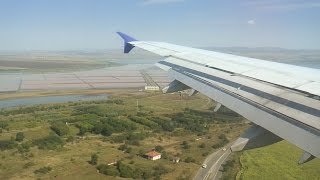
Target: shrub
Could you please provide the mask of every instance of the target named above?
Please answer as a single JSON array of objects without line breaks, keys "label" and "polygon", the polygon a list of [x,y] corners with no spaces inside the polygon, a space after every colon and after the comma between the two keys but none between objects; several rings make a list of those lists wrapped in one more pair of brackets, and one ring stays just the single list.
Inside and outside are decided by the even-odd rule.
[{"label": "shrub", "polygon": [[164,149],[162,146],[158,145],[155,147],[155,151],[160,152],[162,152]]},{"label": "shrub", "polygon": [[190,162],[194,163],[195,161],[195,159],[191,157],[187,157],[185,160],[186,163],[192,163]]},{"label": "shrub", "polygon": [[187,141],[183,141],[182,146],[183,149],[189,149],[191,147]]},{"label": "shrub", "polygon": [[127,153],[131,153],[132,152],[132,148],[127,145],[128,144],[122,144],[124,145],[120,145],[118,149],[119,150],[123,151]]},{"label": "shrub", "polygon": [[154,175],[155,177],[160,176],[169,172],[169,169],[162,165],[158,165],[153,168],[155,172],[154,171]]},{"label": "shrub", "polygon": [[33,144],[38,146],[39,149],[46,149],[53,150],[59,148],[57,147],[62,147],[64,144],[63,140],[58,136],[56,135],[49,135],[49,136],[39,139],[35,140],[33,143]]},{"label": "shrub", "polygon": [[0,121],[0,128],[2,129],[6,129],[8,127],[8,123],[4,121]]},{"label": "shrub", "polygon": [[120,173],[120,176],[126,178],[130,178],[135,177],[135,170],[129,166],[121,162],[118,162],[117,164],[117,168]]},{"label": "shrub", "polygon": [[101,164],[97,166],[98,171],[99,169],[99,173],[100,173],[111,176],[119,176],[120,174],[117,168],[117,167],[111,165]]},{"label": "shrub", "polygon": [[45,167],[43,167],[34,171],[35,174],[40,174],[38,173],[45,174],[51,171],[53,169],[51,167],[47,166]]},{"label": "shrub", "polygon": [[58,122],[54,122],[51,126],[51,128],[57,135],[62,136],[67,135],[69,132],[69,127],[64,123],[60,121]]},{"label": "shrub", "polygon": [[18,152],[21,153],[21,154],[26,153],[30,151],[30,144],[28,143],[23,143],[19,145],[18,146]]},{"label": "shrub", "polygon": [[205,148],[206,147],[205,143],[203,143],[199,145],[199,148]]},{"label": "shrub", "polygon": [[75,139],[74,136],[69,136],[66,141],[66,142],[70,142],[68,143],[73,142],[74,142]]},{"label": "shrub", "polygon": [[23,141],[25,137],[23,132],[18,132],[16,135],[16,136],[15,140],[20,142]]},{"label": "shrub", "polygon": [[1,140],[0,143],[0,150],[6,150],[15,148],[17,146],[16,142],[15,142],[12,140]]},{"label": "shrub", "polygon": [[24,170],[25,169],[29,168],[30,167],[35,165],[35,163],[31,162],[29,162],[23,165]]},{"label": "shrub", "polygon": [[93,154],[91,157],[91,160],[88,162],[92,165],[97,165],[98,159],[98,155],[97,154]]}]

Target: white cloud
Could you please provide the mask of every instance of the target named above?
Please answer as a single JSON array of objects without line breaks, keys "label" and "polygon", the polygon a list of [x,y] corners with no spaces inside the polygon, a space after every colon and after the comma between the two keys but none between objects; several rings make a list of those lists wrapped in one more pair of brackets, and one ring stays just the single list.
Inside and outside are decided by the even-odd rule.
[{"label": "white cloud", "polygon": [[251,25],[255,25],[256,23],[254,19],[250,19],[252,20],[248,20],[247,23],[247,24]]},{"label": "white cloud", "polygon": [[145,1],[141,4],[145,5],[160,4],[161,4],[176,3],[186,1],[184,0],[143,0]]}]

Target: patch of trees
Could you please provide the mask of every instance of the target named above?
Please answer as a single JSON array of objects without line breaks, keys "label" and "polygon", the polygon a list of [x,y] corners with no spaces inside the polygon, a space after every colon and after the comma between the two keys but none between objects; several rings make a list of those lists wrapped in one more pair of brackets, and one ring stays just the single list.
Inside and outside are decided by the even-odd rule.
[{"label": "patch of trees", "polygon": [[124,119],[120,119],[112,117],[107,117],[103,118],[100,118],[95,120],[79,122],[76,123],[76,127],[78,127],[80,132],[79,131],[79,135],[83,135],[87,132],[89,132],[95,134],[100,134],[105,136],[109,136],[113,133],[120,132],[128,131],[132,131],[136,129],[137,127],[133,123],[129,121]]},{"label": "patch of trees", "polygon": [[155,122],[162,128],[162,130],[170,132],[174,131],[174,130],[177,126],[177,124],[169,118],[154,117],[153,120]]},{"label": "patch of trees", "polygon": [[192,132],[197,132],[199,135],[206,134],[208,130],[208,124],[212,122],[213,116],[213,114],[211,113],[198,111],[189,109],[185,109],[183,113],[179,113],[175,115],[172,119],[176,124],[177,127],[179,127],[183,128]]},{"label": "patch of trees", "polygon": [[229,143],[229,141],[225,135],[223,134],[221,134],[218,136],[219,142],[213,145],[212,147],[216,149],[222,147],[228,143]]},{"label": "patch of trees", "polygon": [[78,106],[74,108],[73,116],[74,115],[93,114],[98,116],[101,117],[116,117],[122,115],[123,115],[126,113],[122,107],[115,106],[109,105],[112,104],[111,102],[107,104],[100,104],[82,105]]},{"label": "patch of trees", "polygon": [[106,103],[111,104],[124,105],[124,101],[120,99],[109,99],[111,100],[107,100]]},{"label": "patch of trees", "polygon": [[145,132],[128,132],[130,133],[125,133],[115,136],[111,137],[111,141],[115,143],[125,143],[131,145],[139,145],[139,141],[143,140],[148,137],[149,137],[150,134]]},{"label": "patch of trees", "polygon": [[186,163],[195,163],[195,159],[191,157],[187,157],[185,160]]},{"label": "patch of trees", "polygon": [[152,121],[147,118],[138,116],[130,116],[129,119],[134,122],[141,124],[150,128],[154,128],[158,127],[158,124]]},{"label": "patch of trees", "polygon": [[169,172],[169,170],[166,166],[158,165],[152,168],[150,167],[141,167],[134,165],[130,165],[125,163],[121,161],[119,161],[116,166],[111,165],[101,164],[97,167],[100,173],[111,176],[119,176],[124,178],[141,179],[152,179],[150,178],[156,179],[160,179],[160,176]]},{"label": "patch of trees", "polygon": [[78,122],[76,125],[77,128],[79,128],[79,135],[81,135],[81,136],[85,134],[87,132],[92,132],[94,125],[93,126],[92,122],[88,121],[89,122]]},{"label": "patch of trees", "polygon": [[43,138],[39,139],[33,141],[33,144],[38,146],[39,149],[47,149],[52,150],[56,149],[60,147],[63,147],[64,143],[64,142],[59,136],[55,135],[51,135],[53,134],[50,135]]},{"label": "patch of trees", "polygon": [[119,150],[123,151],[127,153],[131,153],[132,152],[132,148],[127,145],[128,144],[122,144],[124,145],[120,145],[118,149]]},{"label": "patch of trees", "polygon": [[101,106],[97,105],[84,105],[76,107],[75,108],[75,112],[73,113],[78,115],[81,114],[94,114],[99,116],[103,116],[104,114],[103,115],[103,110]]},{"label": "patch of trees", "polygon": [[112,129],[111,130],[112,132],[116,132],[131,131],[136,129],[137,127],[131,122],[127,120],[123,119],[116,118],[112,118],[108,117],[109,118],[104,118],[100,119],[100,121],[101,123],[109,125]]},{"label": "patch of trees", "polygon": [[117,163],[117,168],[120,174],[120,177],[127,178],[135,178],[133,179],[140,178],[136,176],[139,176],[138,173],[136,173],[135,169],[132,167],[124,163],[121,162],[121,161]]},{"label": "patch of trees", "polygon": [[0,129],[8,129],[8,124],[9,126],[8,122],[4,121],[0,121]]},{"label": "patch of trees", "polygon": [[69,128],[65,123],[60,121],[55,121],[57,122],[53,122],[50,128],[58,135],[61,136],[67,135],[69,132]]},{"label": "patch of trees", "polygon": [[97,169],[100,171],[98,172],[109,176],[120,176],[120,174],[117,168],[117,167],[111,165],[101,164],[97,166]]}]

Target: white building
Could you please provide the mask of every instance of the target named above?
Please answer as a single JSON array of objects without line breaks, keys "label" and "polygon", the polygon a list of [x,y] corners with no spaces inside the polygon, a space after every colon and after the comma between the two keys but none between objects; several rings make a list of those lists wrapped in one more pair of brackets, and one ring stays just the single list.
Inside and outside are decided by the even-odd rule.
[{"label": "white building", "polygon": [[161,159],[161,154],[155,151],[152,151],[145,154],[146,155],[148,159],[152,160],[156,160]]},{"label": "white building", "polygon": [[158,91],[161,89],[157,86],[145,86],[145,90],[150,91]]}]

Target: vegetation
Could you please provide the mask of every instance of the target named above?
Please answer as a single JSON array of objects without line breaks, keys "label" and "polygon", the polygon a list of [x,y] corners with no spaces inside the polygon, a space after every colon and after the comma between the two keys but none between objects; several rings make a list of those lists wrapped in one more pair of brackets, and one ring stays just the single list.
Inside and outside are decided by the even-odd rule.
[{"label": "vegetation", "polygon": [[212,147],[216,149],[219,148],[220,148],[227,144],[228,142],[229,144],[229,141],[225,135],[226,134],[221,134],[217,137],[219,138],[219,142],[213,145]]},{"label": "vegetation", "polygon": [[51,128],[57,135],[62,136],[67,135],[69,132],[69,127],[64,123],[60,121],[56,121],[58,122],[53,122],[53,125],[52,123]]},{"label": "vegetation", "polygon": [[[0,126],[3,131],[0,138],[0,156],[5,164],[0,163],[0,177],[4,179],[29,177],[33,179],[41,178],[48,179],[54,177],[60,179],[103,179],[108,176],[128,177],[138,179],[175,179],[183,175],[186,169],[190,170],[189,176],[193,176],[204,159],[203,153],[209,154],[214,151],[212,145],[223,140],[218,138],[215,134],[226,134],[226,139],[234,139],[248,126],[239,119],[221,122],[211,110],[212,103],[207,104],[207,99],[199,95],[191,97],[187,96],[181,98],[179,95],[171,94],[164,95],[148,93],[138,93],[134,90],[133,95],[127,92],[109,100],[33,106],[0,110]],[[144,154],[153,149],[162,153],[162,159],[157,161],[151,161],[144,158]],[[171,161],[175,156],[182,159],[178,167]],[[139,111],[138,113],[135,104],[137,98],[139,98]],[[87,160],[93,165],[88,166]],[[113,165],[106,164],[120,162]],[[228,130],[233,126],[233,131]],[[164,102],[170,100],[170,104]],[[96,173],[97,169],[101,173]],[[189,120],[193,121],[187,124]],[[200,136],[200,140],[196,141]]]},{"label": "vegetation", "polygon": [[0,150],[5,150],[12,149],[16,147],[17,147],[17,145],[14,141],[10,140],[1,140],[0,143]]},{"label": "vegetation", "polygon": [[39,173],[44,174],[45,174],[51,171],[53,169],[51,167],[47,166],[45,167],[43,167],[34,171],[35,174],[41,174]]},{"label": "vegetation", "polygon": [[23,141],[25,136],[24,137],[24,133],[22,132],[18,132],[16,135],[16,136],[15,140],[19,142]]},{"label": "vegetation", "polygon": [[97,165],[98,159],[98,155],[97,154],[93,154],[92,156],[91,154],[91,160],[88,162],[93,165]]},{"label": "vegetation", "polygon": [[38,146],[40,150],[41,149],[44,149],[53,150],[63,146],[64,144],[63,140],[58,136],[54,135],[50,135],[43,138],[39,139],[38,139],[33,142],[33,144]]},{"label": "vegetation", "polygon": [[319,175],[320,160],[316,159],[299,166],[297,162],[303,152],[299,149],[293,145],[287,142],[283,141],[273,145],[255,149],[244,151],[243,155],[241,156],[240,160],[242,167],[240,172],[238,173],[237,178],[242,179],[299,179],[318,180],[320,176]]},{"label": "vegetation", "polygon": [[117,167],[111,165],[101,164],[98,166],[97,167],[98,171],[99,169],[99,173],[100,173],[111,176],[120,176],[120,174],[117,168]]}]

